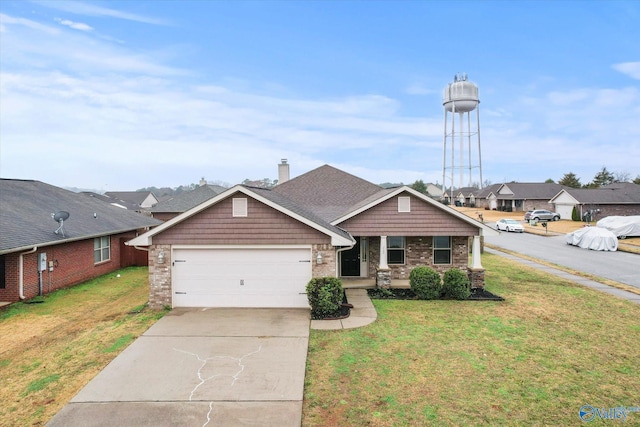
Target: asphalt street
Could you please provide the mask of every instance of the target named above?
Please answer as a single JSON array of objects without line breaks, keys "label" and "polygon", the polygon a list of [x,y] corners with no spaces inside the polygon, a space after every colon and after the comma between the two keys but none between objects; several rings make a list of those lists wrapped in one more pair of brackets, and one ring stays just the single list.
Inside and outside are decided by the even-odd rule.
[{"label": "asphalt street", "polygon": [[[564,235],[558,236],[543,236],[527,233],[515,233],[501,232],[500,236],[490,237],[485,237],[485,243],[502,248],[572,269],[640,288],[640,255],[625,252],[593,251],[566,244]],[[487,225],[495,227],[495,223]]]}]

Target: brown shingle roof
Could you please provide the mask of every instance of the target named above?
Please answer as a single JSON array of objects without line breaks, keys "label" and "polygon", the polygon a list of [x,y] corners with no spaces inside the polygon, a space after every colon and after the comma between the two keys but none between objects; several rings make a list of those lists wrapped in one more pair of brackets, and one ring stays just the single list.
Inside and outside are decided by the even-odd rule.
[{"label": "brown shingle roof", "polygon": [[326,221],[330,222],[351,210],[362,201],[381,191],[382,187],[328,165],[327,164],[274,187],[273,191],[283,195],[292,201],[315,213]]}]

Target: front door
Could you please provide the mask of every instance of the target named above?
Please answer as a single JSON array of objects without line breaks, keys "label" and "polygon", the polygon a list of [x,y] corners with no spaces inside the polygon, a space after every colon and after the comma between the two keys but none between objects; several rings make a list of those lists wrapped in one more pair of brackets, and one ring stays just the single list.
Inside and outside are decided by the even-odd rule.
[{"label": "front door", "polygon": [[340,271],[341,276],[360,276],[360,238],[355,236],[356,243],[352,249],[341,252],[341,267]]}]

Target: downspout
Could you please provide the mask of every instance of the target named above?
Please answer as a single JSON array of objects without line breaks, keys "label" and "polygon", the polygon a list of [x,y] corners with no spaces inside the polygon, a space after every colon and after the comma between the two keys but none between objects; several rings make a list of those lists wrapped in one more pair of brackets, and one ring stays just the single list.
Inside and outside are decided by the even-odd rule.
[{"label": "downspout", "polygon": [[336,277],[340,277],[340,252],[352,249],[355,245],[355,242],[352,246],[346,247],[341,248],[336,250]]},{"label": "downspout", "polygon": [[24,252],[19,255],[19,296],[20,300],[24,300],[25,299],[24,292],[24,278],[23,274],[24,266],[24,255],[30,254],[36,252],[38,248],[39,247],[35,246],[31,250]]}]

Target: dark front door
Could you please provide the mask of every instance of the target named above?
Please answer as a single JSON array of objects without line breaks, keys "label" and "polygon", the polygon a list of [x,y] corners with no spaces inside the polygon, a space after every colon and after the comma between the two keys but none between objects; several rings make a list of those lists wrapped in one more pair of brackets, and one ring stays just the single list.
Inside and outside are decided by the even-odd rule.
[{"label": "dark front door", "polygon": [[355,237],[356,242],[355,246],[351,249],[346,251],[341,252],[341,276],[360,276],[360,237]]}]

